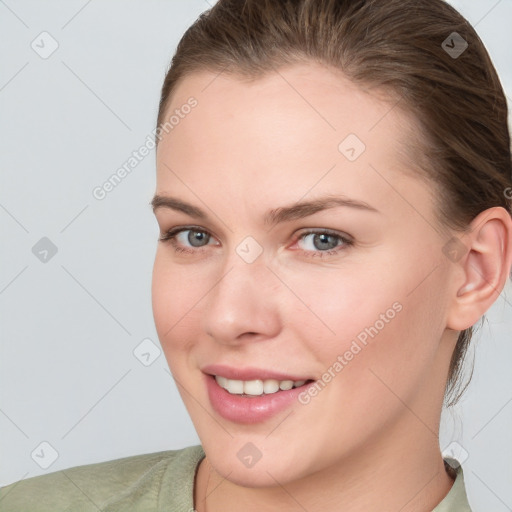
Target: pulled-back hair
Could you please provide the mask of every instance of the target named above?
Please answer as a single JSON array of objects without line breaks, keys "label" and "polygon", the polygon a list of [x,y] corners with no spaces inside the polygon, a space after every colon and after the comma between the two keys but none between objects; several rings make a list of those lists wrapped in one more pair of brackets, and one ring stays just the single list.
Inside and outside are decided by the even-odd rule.
[{"label": "pulled-back hair", "polygon": [[[315,61],[340,71],[350,80],[363,88],[383,91],[392,102],[418,122],[419,131],[409,134],[408,154],[412,170],[434,185],[436,192],[436,212],[441,225],[460,232],[466,231],[474,217],[490,207],[501,206],[511,213],[512,171],[510,136],[507,121],[507,103],[497,73],[481,40],[469,23],[453,8],[442,0],[219,0],[212,8],[202,13],[180,40],[163,84],[156,126],[164,125],[167,108],[178,83],[193,72],[204,71],[229,74],[247,80],[255,80],[284,66]],[[450,364],[446,390],[453,404],[458,400],[469,382],[455,395],[464,359],[473,331],[471,327],[460,332]]]}]

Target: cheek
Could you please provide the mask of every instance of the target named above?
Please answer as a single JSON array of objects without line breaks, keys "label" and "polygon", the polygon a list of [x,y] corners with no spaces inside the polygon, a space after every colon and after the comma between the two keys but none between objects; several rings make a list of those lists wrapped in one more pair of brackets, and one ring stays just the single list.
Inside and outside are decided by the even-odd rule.
[{"label": "cheek", "polygon": [[297,302],[283,314],[286,324],[293,325],[294,337],[309,347],[309,351],[316,358],[316,371],[323,373],[323,380],[336,383],[329,386],[343,404],[352,403],[357,398],[354,410],[378,404],[385,395],[391,395],[388,386],[405,399],[415,393],[435,360],[438,344],[444,329],[444,300],[441,293],[443,277],[440,270],[419,286],[429,271],[411,263],[386,261],[380,268],[367,266],[364,272],[318,272],[316,276],[293,280],[291,274],[288,281],[296,294],[302,298],[307,307],[297,308]]},{"label": "cheek", "polygon": [[155,324],[160,341],[167,357],[172,352],[185,349],[189,343],[187,335],[195,326],[201,299],[208,289],[207,283],[185,267],[170,262],[165,249],[158,248],[153,269],[152,284],[152,305]]},{"label": "cheek", "polygon": [[283,313],[283,322],[293,327],[295,337],[308,344],[311,350],[324,365],[335,360],[337,356],[350,349],[352,343],[355,339],[362,347],[367,344],[379,333],[386,331],[397,315],[401,306],[397,303],[400,295],[392,287],[380,284],[373,272],[367,270],[363,272],[339,268],[314,268],[292,272],[283,276],[289,287],[301,300],[302,304],[290,294],[287,301],[282,295]]},{"label": "cheek", "polygon": [[[398,280],[392,273],[400,268],[389,265],[379,281],[372,275],[351,276],[323,281],[318,278],[310,282],[295,283],[296,294],[302,297],[310,309],[320,317],[321,321],[308,310],[289,310],[288,315],[293,316],[294,336],[308,346],[309,353],[314,357],[317,371],[321,373],[319,390],[315,396],[305,396],[298,411],[304,431],[321,431],[303,456],[314,458],[314,453],[331,453],[333,458],[343,451],[363,443],[404,411],[404,403],[411,403],[428,380],[436,355],[437,345],[443,330],[442,305],[435,295],[436,286],[441,286],[441,277],[411,293],[415,285],[420,281],[421,271],[410,269],[406,279]],[[333,333],[322,322],[332,329]]]}]

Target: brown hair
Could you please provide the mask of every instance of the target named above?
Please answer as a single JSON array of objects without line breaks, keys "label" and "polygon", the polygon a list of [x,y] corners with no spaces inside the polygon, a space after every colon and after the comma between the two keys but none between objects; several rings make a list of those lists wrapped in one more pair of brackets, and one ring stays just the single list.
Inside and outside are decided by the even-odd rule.
[{"label": "brown hair", "polygon": [[[363,87],[384,91],[419,123],[419,134],[410,134],[408,150],[413,167],[434,184],[437,190],[437,212],[441,225],[462,232],[479,213],[494,206],[501,206],[511,212],[511,196],[505,192],[512,186],[512,165],[506,99],[496,71],[484,46],[474,29],[456,10],[442,0],[218,0],[214,7],[202,13],[180,40],[163,84],[156,127],[163,125],[166,111],[178,82],[195,71],[225,72],[252,81],[285,65],[315,61],[342,71],[351,81]],[[464,357],[473,332],[472,327],[460,332],[451,361],[447,383],[447,395],[453,394],[462,371]],[[457,402],[470,380],[448,404]],[[455,42],[464,50],[460,55],[449,49],[455,48]]]}]

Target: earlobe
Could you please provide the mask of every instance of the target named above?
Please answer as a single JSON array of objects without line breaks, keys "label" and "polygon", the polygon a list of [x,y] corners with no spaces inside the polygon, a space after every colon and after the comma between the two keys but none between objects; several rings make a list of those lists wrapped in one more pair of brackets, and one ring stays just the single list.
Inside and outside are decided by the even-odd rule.
[{"label": "earlobe", "polygon": [[493,304],[503,289],[509,276],[512,263],[512,220],[510,215],[503,207],[496,207],[485,210],[472,221],[469,231],[464,240],[468,250],[464,257],[454,264],[462,266],[464,281],[458,288],[454,297],[448,320],[447,327],[456,330],[464,330],[475,324]]}]

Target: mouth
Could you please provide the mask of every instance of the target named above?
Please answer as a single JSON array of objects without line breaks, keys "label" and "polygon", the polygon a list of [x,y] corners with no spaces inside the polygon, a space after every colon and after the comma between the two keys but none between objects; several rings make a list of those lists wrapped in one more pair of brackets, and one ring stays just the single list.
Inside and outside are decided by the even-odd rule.
[{"label": "mouth", "polygon": [[307,392],[306,388],[312,385],[316,380],[303,374],[291,374],[251,367],[238,368],[219,364],[201,368],[205,379],[205,385],[210,403],[214,411],[225,419],[238,424],[252,424],[266,421],[278,414],[284,412],[298,403],[299,396],[303,393]]},{"label": "mouth", "polygon": [[229,393],[233,395],[238,395],[246,397],[252,397],[268,395],[301,387],[314,381],[311,379],[295,380],[284,379],[286,380],[268,379],[254,379],[248,380],[230,379],[221,375],[212,375],[219,386],[224,389]]}]

